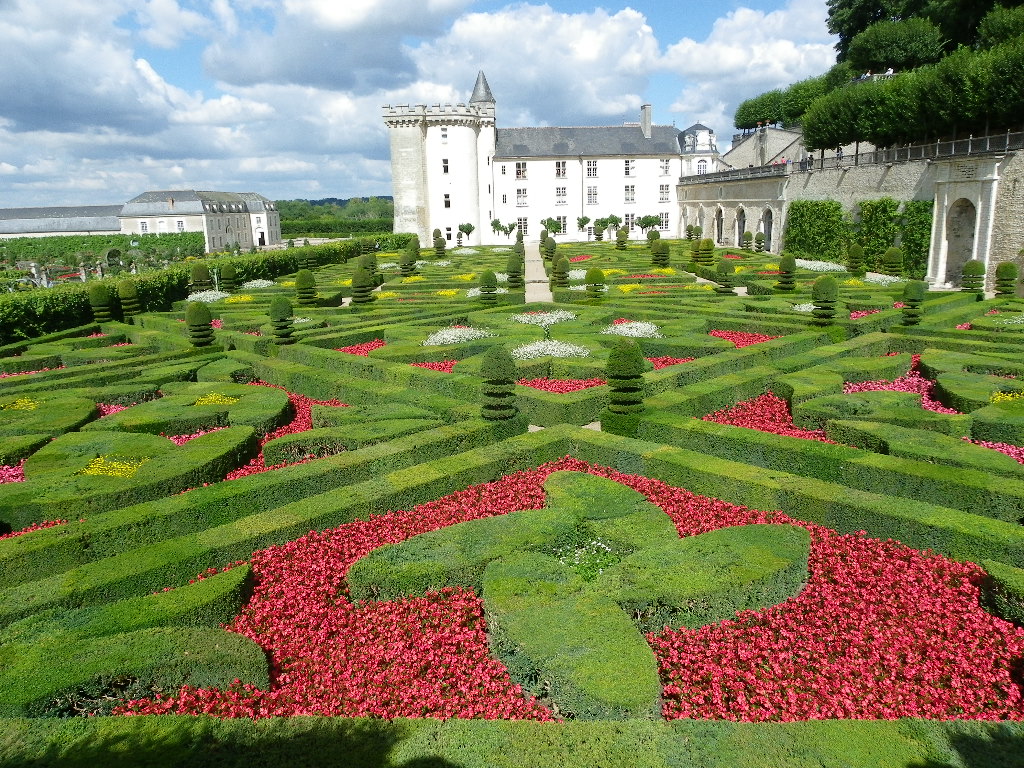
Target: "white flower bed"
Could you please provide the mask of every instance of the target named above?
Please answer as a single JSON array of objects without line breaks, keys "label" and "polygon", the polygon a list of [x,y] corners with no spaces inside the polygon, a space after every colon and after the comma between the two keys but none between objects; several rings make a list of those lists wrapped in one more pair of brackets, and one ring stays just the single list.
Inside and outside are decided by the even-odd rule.
[{"label": "white flower bed", "polygon": [[241,287],[247,290],[261,288],[268,288],[276,285],[273,281],[262,279],[255,279],[243,283]]},{"label": "white flower bed", "polygon": [[799,312],[809,312],[813,311],[815,305],[811,301],[806,303],[792,305],[792,309]]},{"label": "white flower bed", "polygon": [[398,268],[399,264],[396,262],[384,262],[377,265],[377,270],[386,270]]},{"label": "white flower bed", "polygon": [[890,276],[879,274],[869,274],[862,278],[864,282],[884,286],[902,282],[902,278],[898,277]]},{"label": "white flower bed", "polygon": [[567,279],[577,281],[585,279],[587,270],[585,269],[571,269],[567,271]]},{"label": "white flower bed", "polygon": [[493,253],[502,253],[511,252],[513,248],[507,247],[499,247],[491,249]]},{"label": "white flower bed", "polygon": [[503,282],[508,282],[509,277],[507,273],[500,272],[496,272],[495,275],[496,281],[500,283]]},{"label": "white flower bed", "polygon": [[561,358],[578,357],[587,357],[590,353],[589,349],[584,347],[554,340],[543,340],[520,346],[512,350],[511,354],[514,359],[521,360],[529,360],[548,356]]},{"label": "white flower bed", "polygon": [[509,318],[512,322],[535,325],[545,328],[559,322],[563,322],[576,319],[577,315],[573,312],[562,310],[555,310],[555,311],[531,313],[525,313],[513,315]]},{"label": "white flower bed", "polygon": [[1002,320],[1002,324],[1007,325],[1015,325],[1024,324],[1024,314],[1020,314],[1005,318]]},{"label": "white flower bed", "polygon": [[[466,294],[467,298],[479,297],[481,293],[481,289],[478,287],[468,289]],[[508,294],[508,289],[500,287],[496,287],[494,293],[497,294]]]},{"label": "white flower bed", "polygon": [[[574,291],[583,291],[587,290],[590,286],[583,284],[577,284],[573,285],[569,285],[567,290]],[[599,284],[597,287],[600,292],[606,292],[609,290],[609,286],[605,284]]]},{"label": "white flower bed", "polygon": [[294,324],[308,323],[313,321],[312,318],[306,317],[296,317],[292,319]]},{"label": "white flower bed", "polygon": [[608,326],[601,331],[602,334],[616,335],[625,337],[644,338],[663,338],[655,324],[651,322],[643,321],[631,321],[631,322],[615,324]]},{"label": "white flower bed", "polygon": [[212,303],[228,297],[230,294],[221,291],[213,290],[207,290],[188,295],[188,300],[205,303]]},{"label": "white flower bed", "polygon": [[845,272],[846,268],[844,265],[831,262],[816,260],[808,260],[796,258],[794,263],[797,267],[816,272]]},{"label": "white flower bed", "polygon": [[454,344],[486,338],[495,336],[496,335],[486,330],[469,327],[460,328],[452,327],[444,328],[429,335],[422,343],[423,346],[437,346]]},{"label": "white flower bed", "polygon": [[480,252],[476,249],[471,247],[459,247],[452,251],[452,253],[460,255],[471,255]]}]

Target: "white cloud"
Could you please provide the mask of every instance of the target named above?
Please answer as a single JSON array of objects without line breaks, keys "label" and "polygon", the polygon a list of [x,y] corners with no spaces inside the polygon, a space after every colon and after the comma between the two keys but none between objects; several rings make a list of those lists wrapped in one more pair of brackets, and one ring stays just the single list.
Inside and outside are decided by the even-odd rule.
[{"label": "white cloud", "polygon": [[144,0],[142,7],[137,11],[136,16],[141,27],[143,38],[152,45],[163,48],[172,48],[191,35],[210,28],[210,21],[199,13],[181,7],[176,0]]}]

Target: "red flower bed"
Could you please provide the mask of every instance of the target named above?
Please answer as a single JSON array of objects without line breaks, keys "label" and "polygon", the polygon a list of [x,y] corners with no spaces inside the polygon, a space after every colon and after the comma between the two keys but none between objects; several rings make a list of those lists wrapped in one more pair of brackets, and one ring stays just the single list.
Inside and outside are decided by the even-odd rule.
[{"label": "red flower bed", "polygon": [[853,320],[881,312],[877,309],[872,309],[870,310],[865,310],[851,311],[849,317]]},{"label": "red flower bed", "polygon": [[573,256],[568,259],[569,263],[574,263],[584,261],[593,258],[593,256],[588,254],[581,254],[579,255]]},{"label": "red flower bed", "polygon": [[638,279],[661,278],[665,275],[652,274],[634,274],[632,275],[620,276],[619,279]]},{"label": "red flower bed", "polygon": [[781,270],[764,270],[756,272],[756,274],[769,276],[780,275],[782,274]]},{"label": "red flower bed", "polygon": [[607,383],[604,379],[599,378],[581,379],[552,379],[544,377],[530,379],[519,379],[518,384],[544,391],[554,393],[568,393],[603,385]]},{"label": "red flower bed", "polygon": [[734,260],[739,260],[743,258],[742,256],[733,254],[725,254],[722,258]]},{"label": "red flower bed", "polygon": [[711,330],[709,335],[731,341],[738,349],[747,346],[779,338],[781,336],[773,336],[762,334],[720,330]]},{"label": "red flower bed", "polygon": [[31,532],[61,525],[66,524],[68,520],[60,519],[58,520],[48,521],[32,524],[23,529],[9,533],[0,535],[0,540],[8,539],[18,537]]},{"label": "red flower bed", "polygon": [[653,364],[655,370],[670,366],[692,361],[694,358],[679,358],[668,356],[647,358],[646,359]]},{"label": "red flower bed", "polygon": [[662,290],[654,290],[650,291],[638,291],[636,295],[667,295],[669,292]]},{"label": "red flower bed", "polygon": [[37,370],[7,373],[0,373],[0,379],[29,375],[47,371],[63,369],[65,366],[62,365],[51,368],[42,368]]},{"label": "red flower bed", "polygon": [[721,424],[748,428],[779,435],[809,439],[830,443],[835,443],[826,438],[824,430],[807,430],[795,426],[788,404],[784,399],[770,392],[761,396],[740,402],[733,406],[704,416],[702,420]]},{"label": "red flower bed", "polygon": [[411,365],[445,373],[452,373],[455,366],[459,361],[455,360],[444,360],[446,361],[434,362],[413,362]]},{"label": "red flower bed", "polygon": [[385,341],[381,339],[376,339],[372,341],[348,346],[341,348],[335,349],[335,351],[343,352],[355,355],[364,356],[368,356],[370,352],[386,345]]},{"label": "red flower bed", "polygon": [[251,602],[228,628],[257,641],[271,657],[273,682],[267,691],[240,684],[227,691],[187,688],[155,699],[130,702],[118,711],[133,714],[181,713],[260,718],[293,715],[473,717],[551,719],[551,713],[512,684],[503,665],[489,656],[480,599],[459,588],[386,603],[354,604],[347,599],[344,576],[351,564],[376,547],[460,522],[544,505],[543,481],[552,470],[577,470],[610,477],[639,491],[668,514],[683,537],[727,526],[758,523],[803,525],[812,534],[808,584],[800,594],[780,604],[698,629],[665,630],[648,636],[663,676],[665,716],[753,721],[846,718],[1024,719],[1024,693],[1014,671],[1024,651],[1024,631],[985,612],[979,605],[980,568],[860,534],[843,534],[775,512],[757,511],[569,458],[455,493],[406,512],[389,512],[254,553],[251,562],[257,581]]}]

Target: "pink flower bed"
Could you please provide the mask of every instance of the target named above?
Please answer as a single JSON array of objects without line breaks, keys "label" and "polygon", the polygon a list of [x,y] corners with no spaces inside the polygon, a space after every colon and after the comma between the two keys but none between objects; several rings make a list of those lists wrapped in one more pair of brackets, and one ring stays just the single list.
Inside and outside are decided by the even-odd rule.
[{"label": "pink flower bed", "polygon": [[207,434],[225,429],[227,427],[216,427],[208,430],[200,430],[191,434],[176,435],[172,436],[162,435],[164,436],[176,445],[180,446],[192,440]]},{"label": "pink flower bed", "polygon": [[12,465],[0,465],[0,484],[24,482],[25,478],[24,471],[24,458],[18,464]]},{"label": "pink flower bed", "polygon": [[23,529],[9,533],[0,535],[0,540],[8,539],[18,537],[28,533],[65,524],[68,520],[60,519],[58,520],[48,521],[32,524]]},{"label": "pink flower bed", "polygon": [[96,403],[96,406],[100,414],[100,418],[117,413],[126,409],[129,406],[118,404]]},{"label": "pink flower bed", "polygon": [[742,256],[733,254],[725,254],[722,258],[733,260],[739,260],[743,258]]},{"label": "pink flower bed", "polygon": [[795,426],[788,403],[773,393],[769,392],[763,395],[740,402],[733,406],[704,416],[702,420],[721,424],[748,428],[779,435],[809,439],[830,443],[835,443],[826,438],[824,430],[807,430]]},{"label": "pink flower bed", "polygon": [[411,365],[445,373],[452,373],[455,366],[459,361],[455,360],[444,360],[446,361],[432,362],[413,362]]},{"label": "pink flower bed", "polygon": [[571,263],[575,263],[587,260],[593,258],[593,256],[588,254],[579,254],[581,255],[572,256],[567,260]]},{"label": "pink flower bed", "polygon": [[375,339],[375,340],[336,349],[335,351],[344,352],[350,354],[362,356],[368,356],[370,352],[386,345],[385,341],[381,339]]},{"label": "pink flower bed", "polygon": [[781,337],[762,334],[720,330],[711,330],[709,335],[731,341],[738,349],[750,345],[772,340]]},{"label": "pink flower bed", "polygon": [[638,291],[637,294],[640,295],[667,295],[669,292],[662,290],[652,290],[650,291]]},{"label": "pink flower bed", "polygon": [[655,371],[669,366],[685,363],[691,361],[696,358],[679,358],[668,356],[659,357],[647,358],[646,359],[653,364]]},{"label": "pink flower bed", "polygon": [[870,310],[865,310],[851,311],[849,317],[854,320],[862,318],[880,312],[880,310],[876,309],[872,309]]},{"label": "pink flower bed", "polygon": [[968,330],[972,329],[972,325],[969,321],[964,323],[958,324],[954,327],[957,329],[964,330]]},{"label": "pink flower bed", "polygon": [[223,320],[219,318],[215,318],[211,320],[211,327],[215,329],[223,329]]},{"label": "pink flower bed", "polygon": [[974,440],[968,437],[962,439],[968,442],[998,451],[1012,458],[1019,463],[1024,464],[1024,447],[1006,443],[978,440]]},{"label": "pink flower bed", "polygon": [[781,270],[764,270],[756,272],[756,274],[769,276],[780,275],[782,274]]},{"label": "pink flower bed", "polygon": [[552,379],[544,377],[530,379],[520,379],[517,384],[552,393],[568,393],[603,385],[607,383],[604,379],[599,378],[581,379]]},{"label": "pink flower bed", "polygon": [[567,458],[458,492],[407,511],[387,512],[252,554],[256,584],[252,600],[228,628],[254,640],[266,650],[273,666],[269,691],[239,684],[225,691],[187,688],[152,699],[129,702],[118,711],[124,714],[199,714],[259,718],[296,715],[399,717],[553,719],[552,713],[512,683],[503,665],[489,655],[481,600],[468,590],[452,589],[391,602],[353,604],[346,594],[345,575],[351,564],[378,546],[457,523],[544,505],[543,480],[554,470],[577,470],[609,477],[636,489],[668,514],[683,537],[730,526],[757,523],[802,525],[812,534],[808,583],[800,594],[768,609],[743,611],[734,618],[698,629],[668,629],[648,636],[664,683],[664,717],[765,721],[846,718],[1024,719],[1024,695],[1014,670],[1024,652],[1024,631],[985,612],[979,605],[980,568],[896,543],[868,538],[864,533],[843,534],[775,512],[751,510],[645,478]]},{"label": "pink flower bed", "polygon": [[59,370],[64,368],[65,366],[61,365],[51,368],[42,368],[37,370],[7,373],[0,373],[0,379],[15,377],[20,376],[25,376],[53,370]]},{"label": "pink flower bed", "polygon": [[905,303],[898,301],[897,301],[893,303],[892,307],[895,309],[901,309],[906,307]]},{"label": "pink flower bed", "polygon": [[871,391],[885,391],[908,392],[921,395],[921,402],[922,408],[938,413],[953,414],[960,414],[957,410],[945,407],[933,397],[935,383],[921,376],[917,369],[917,363],[919,355],[914,357],[914,366],[908,374],[891,381],[882,380],[854,383],[848,382],[844,384],[843,392],[847,394],[851,393]]},{"label": "pink flower bed", "polygon": [[631,275],[622,276],[618,279],[638,279],[661,278],[665,275],[652,274],[635,274]]}]

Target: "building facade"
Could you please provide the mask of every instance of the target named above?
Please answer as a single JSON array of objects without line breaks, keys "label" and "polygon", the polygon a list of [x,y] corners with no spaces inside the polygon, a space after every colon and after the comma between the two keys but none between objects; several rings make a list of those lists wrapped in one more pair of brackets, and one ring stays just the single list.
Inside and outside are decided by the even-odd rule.
[{"label": "building facade", "polygon": [[506,240],[496,225],[514,225],[528,239],[538,237],[542,220],[555,219],[561,232],[593,237],[593,221],[615,214],[630,230],[632,238],[644,237],[635,222],[643,216],[657,216],[657,228],[669,236],[680,235],[680,218],[675,187],[680,176],[718,171],[727,167],[718,153],[713,130],[698,123],[682,132],[673,126],[653,125],[651,105],[642,106],[639,122],[609,127],[543,127],[497,128],[496,103],[484,74],[480,72],[468,104],[385,107],[383,115],[390,136],[396,232],[415,232],[424,246],[428,245],[436,228],[448,242],[458,239],[460,225],[473,225],[466,244]]}]

